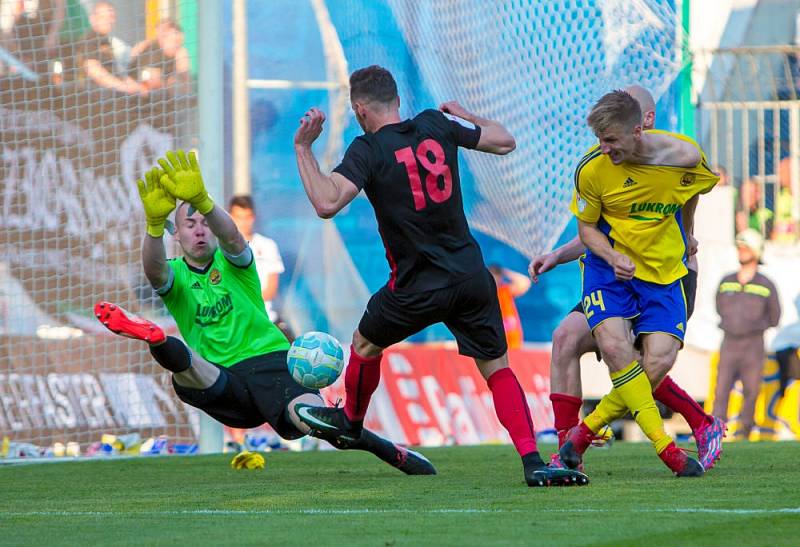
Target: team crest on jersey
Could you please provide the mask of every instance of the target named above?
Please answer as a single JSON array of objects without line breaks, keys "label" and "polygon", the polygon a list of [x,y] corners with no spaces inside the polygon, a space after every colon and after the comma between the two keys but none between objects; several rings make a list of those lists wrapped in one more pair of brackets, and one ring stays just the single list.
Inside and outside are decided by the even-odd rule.
[{"label": "team crest on jersey", "polygon": [[212,285],[218,285],[221,280],[221,275],[219,271],[215,268],[210,271],[209,276],[209,280]]},{"label": "team crest on jersey", "polygon": [[681,186],[688,186],[694,183],[696,177],[694,173],[690,173],[686,172],[688,173],[684,173],[680,181]]},{"label": "team crest on jersey", "polygon": [[577,207],[578,211],[582,213],[585,209],[587,205],[586,201],[578,195],[577,198]]}]

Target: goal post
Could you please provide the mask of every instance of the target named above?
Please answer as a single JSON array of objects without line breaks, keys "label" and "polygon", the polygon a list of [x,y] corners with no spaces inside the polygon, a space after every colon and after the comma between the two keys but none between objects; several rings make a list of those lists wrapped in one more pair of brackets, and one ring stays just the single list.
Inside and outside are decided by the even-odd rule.
[{"label": "goal post", "polygon": [[[223,18],[223,0],[204,0],[198,14],[199,35],[204,36],[198,45],[199,153],[207,188],[213,199],[219,204],[224,204],[225,195],[224,172],[224,130],[223,53],[224,49],[222,24]],[[224,447],[224,426],[201,411],[199,415],[199,452],[204,453],[215,453],[222,452]]]}]

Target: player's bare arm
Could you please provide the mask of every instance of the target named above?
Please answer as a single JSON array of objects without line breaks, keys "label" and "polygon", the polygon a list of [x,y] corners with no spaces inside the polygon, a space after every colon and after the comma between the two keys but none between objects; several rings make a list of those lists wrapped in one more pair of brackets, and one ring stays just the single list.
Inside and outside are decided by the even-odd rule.
[{"label": "player's bare arm", "polygon": [[480,117],[467,110],[456,101],[449,101],[442,104],[439,108],[442,112],[454,115],[476,125],[481,127],[481,135],[476,149],[485,152],[500,155],[508,154],[516,148],[516,143],[514,138],[511,134],[503,125],[496,121]]},{"label": "player's bare arm", "polygon": [[172,196],[188,203],[204,216],[210,230],[217,237],[220,246],[228,255],[238,255],[245,250],[247,243],[228,214],[223,208],[216,206],[208,194],[203,181],[199,165],[195,154],[191,151],[188,155],[182,150],[167,152],[166,158],[161,158],[157,161],[165,173],[161,178],[161,183]]},{"label": "player's bare arm", "polygon": [[552,251],[535,257],[529,264],[528,272],[531,279],[534,283],[538,283],[538,276],[547,272],[559,265],[571,262],[579,258],[585,252],[586,248],[579,236],[575,236],[572,240]]},{"label": "player's bare arm", "polygon": [[660,134],[646,133],[643,137],[646,141],[646,148],[652,160],[641,162],[657,165],[663,165],[688,168],[697,166],[700,162],[702,158],[696,146],[689,142],[668,135]]},{"label": "player's bare arm", "polygon": [[596,223],[589,223],[584,221],[578,220],[579,235],[582,242],[595,254],[607,262],[614,270],[616,277],[621,280],[629,280],[633,278],[635,271],[635,266],[632,260],[628,256],[613,249],[605,235],[601,232]]},{"label": "player's bare arm", "polygon": [[167,192],[160,182],[160,178],[163,172],[156,167],[147,172],[143,180],[137,180],[139,195],[143,205],[147,226],[146,233],[142,247],[142,259],[143,267],[146,277],[153,287],[158,288],[162,286],[167,282],[169,273],[166,258],[166,253],[162,238],[167,217],[175,209],[176,201],[174,197]]},{"label": "player's bare arm", "polygon": [[699,199],[699,193],[694,196],[686,201],[682,208],[682,220],[685,232],[688,234],[694,234],[694,217]]},{"label": "player's bare arm", "polygon": [[338,173],[324,175],[321,171],[317,160],[313,153],[312,145],[321,134],[326,115],[319,109],[311,108],[300,121],[300,125],[295,134],[294,141],[296,160],[304,189],[318,216],[322,218],[331,218],[355,198],[360,190],[350,180]]},{"label": "player's bare arm", "polygon": [[689,199],[684,205],[682,209],[682,219],[687,239],[687,252],[690,257],[697,254],[698,242],[693,233],[694,223],[694,217],[698,201],[699,201],[699,194]]}]

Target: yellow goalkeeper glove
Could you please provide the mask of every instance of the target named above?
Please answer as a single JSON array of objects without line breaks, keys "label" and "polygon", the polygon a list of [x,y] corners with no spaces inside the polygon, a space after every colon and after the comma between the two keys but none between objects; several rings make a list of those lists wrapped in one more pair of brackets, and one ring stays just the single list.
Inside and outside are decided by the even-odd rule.
[{"label": "yellow goalkeeper glove", "polygon": [[154,168],[145,173],[145,180],[137,180],[138,191],[142,202],[145,214],[147,226],[147,233],[153,237],[159,238],[163,235],[166,221],[168,216],[176,208],[176,198],[170,195],[162,185],[160,180],[163,173],[159,168]]},{"label": "yellow goalkeeper glove", "polygon": [[265,459],[261,454],[244,450],[236,455],[231,462],[231,467],[238,470],[243,469],[263,469],[265,465]]},{"label": "yellow goalkeeper glove", "polygon": [[194,152],[189,153],[188,158],[183,150],[168,151],[165,159],[161,157],[158,161],[165,174],[161,178],[161,183],[171,195],[189,203],[204,216],[214,208],[214,202],[209,196],[205,188],[199,166]]}]

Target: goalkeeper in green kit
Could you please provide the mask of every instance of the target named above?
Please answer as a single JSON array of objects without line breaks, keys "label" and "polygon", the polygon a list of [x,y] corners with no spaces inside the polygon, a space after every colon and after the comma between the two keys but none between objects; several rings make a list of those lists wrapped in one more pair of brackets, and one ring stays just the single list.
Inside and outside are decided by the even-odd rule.
[{"label": "goalkeeper in green kit", "polygon": [[[318,391],[306,388],[295,382],[287,371],[286,358],[289,342],[269,318],[264,307],[252,251],[226,211],[215,205],[206,191],[195,155],[171,151],[137,183],[147,222],[147,230],[142,247],[142,261],[145,274],[175,320],[185,343],[164,333],[156,324],[131,314],[115,304],[100,302],[95,305],[95,315],[113,333],[148,342],[153,358],[171,373],[175,392],[182,401],[203,411],[223,424],[238,428],[251,428],[267,423],[284,439],[296,439],[309,433],[309,428],[297,417],[302,408],[326,405]],[[435,474],[435,469],[424,456],[396,445],[366,430],[360,438],[343,439],[335,448],[367,450],[407,474]],[[175,210],[176,238],[185,256],[168,260],[162,238],[168,216]]]}]

